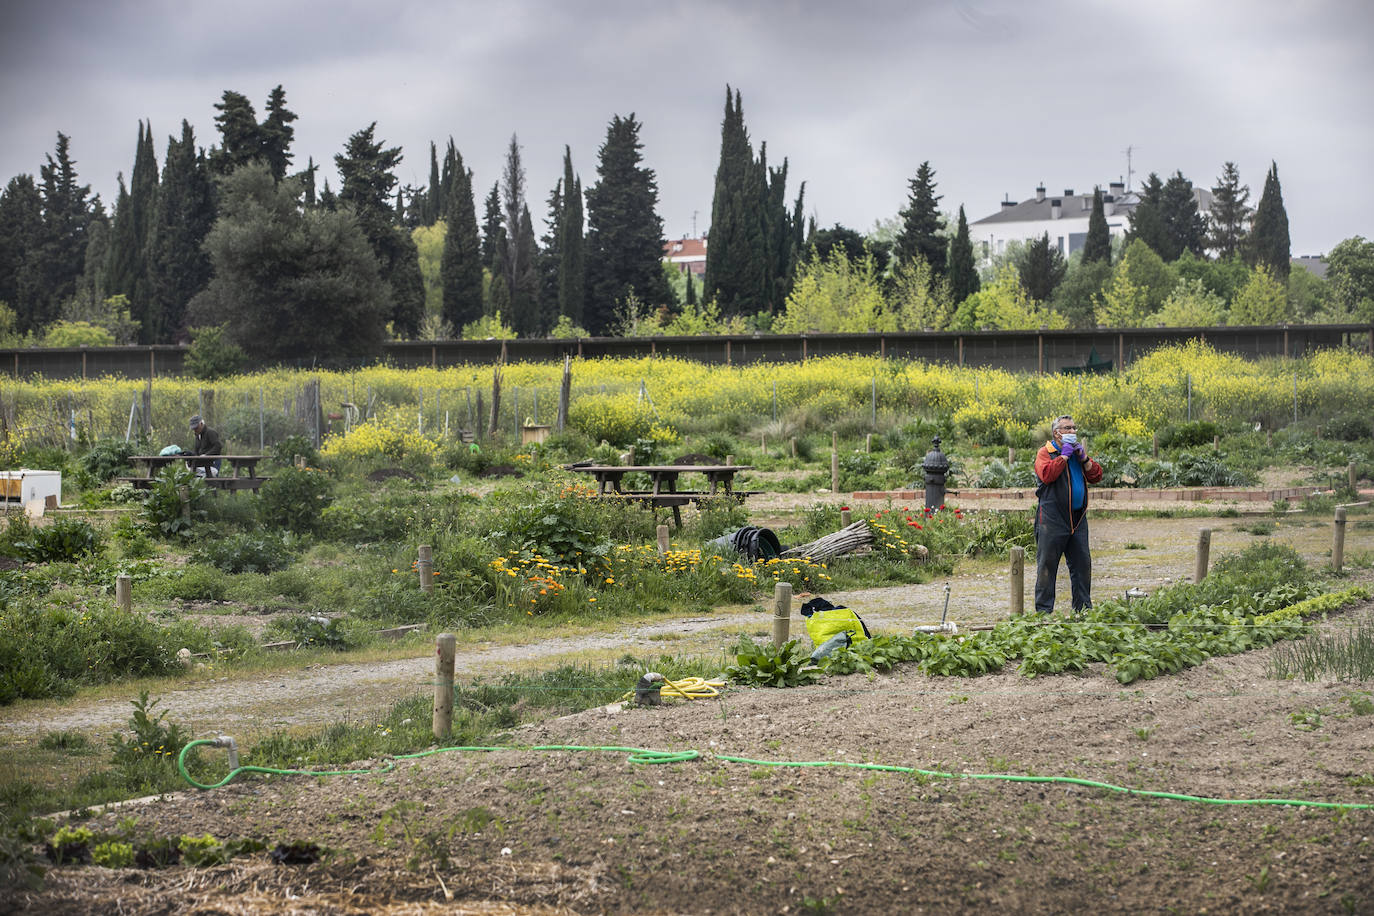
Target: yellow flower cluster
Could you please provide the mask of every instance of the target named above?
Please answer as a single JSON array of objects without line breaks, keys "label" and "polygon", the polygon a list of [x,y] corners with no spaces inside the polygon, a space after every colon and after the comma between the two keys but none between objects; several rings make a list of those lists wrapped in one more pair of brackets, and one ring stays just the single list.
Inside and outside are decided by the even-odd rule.
[{"label": "yellow flower cluster", "polygon": [[346,434],[328,436],[322,445],[321,454],[327,458],[363,460],[383,458],[398,462],[416,458],[432,460],[438,449],[436,443],[412,430],[401,429],[396,426],[373,420],[355,427]]}]

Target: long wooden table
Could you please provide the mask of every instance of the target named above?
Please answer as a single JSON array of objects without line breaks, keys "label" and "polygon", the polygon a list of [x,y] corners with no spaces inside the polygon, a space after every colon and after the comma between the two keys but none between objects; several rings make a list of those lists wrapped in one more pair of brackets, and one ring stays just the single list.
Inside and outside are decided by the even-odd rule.
[{"label": "long wooden table", "polygon": [[[229,490],[251,489],[255,491],[271,478],[257,476],[256,465],[265,458],[261,455],[193,455],[184,453],[173,455],[133,455],[129,460],[145,467],[145,473],[141,476],[118,478],[122,482],[127,482],[137,488],[146,489],[151,487],[154,479],[161,470],[179,461],[194,469],[207,468],[207,474],[202,478],[210,488]],[[209,476],[208,470],[216,461],[229,464],[233,473],[227,475]]]},{"label": "long wooden table", "polygon": [[[676,527],[682,528],[680,508],[688,503],[723,495],[743,501],[751,491],[736,491],[733,487],[734,476],[739,472],[752,470],[752,466],[740,465],[652,465],[634,466],[584,465],[564,465],[565,470],[592,475],[596,480],[598,497],[636,500],[653,508],[671,508]],[[625,474],[644,473],[650,477],[652,489],[626,491],[621,487]],[[705,476],[709,490],[677,490],[678,481],[682,474],[699,474]]]}]

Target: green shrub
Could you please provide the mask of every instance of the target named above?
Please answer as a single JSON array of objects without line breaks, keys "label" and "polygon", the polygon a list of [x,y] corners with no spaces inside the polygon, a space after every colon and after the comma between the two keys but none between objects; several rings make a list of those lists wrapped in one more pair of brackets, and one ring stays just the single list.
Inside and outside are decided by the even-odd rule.
[{"label": "green shrub", "polygon": [[1211,444],[1216,436],[1220,435],[1222,431],[1215,422],[1200,420],[1165,427],[1158,432],[1159,444],[1161,448],[1193,448]]},{"label": "green shrub", "polygon": [[270,532],[236,534],[203,542],[191,556],[195,562],[210,565],[229,573],[268,573],[288,567],[294,560],[294,551],[280,535]]},{"label": "green shrub", "polygon": [[149,599],[178,599],[190,601],[220,601],[226,598],[229,588],[229,582],[224,572],[210,565],[192,563],[149,582],[144,587],[143,592]]},{"label": "green shrub", "polygon": [[301,469],[289,467],[279,472],[261,488],[259,510],[263,523],[299,533],[312,533],[318,528],[322,512],[329,506],[333,499],[333,484],[326,473],[312,468]]},{"label": "green shrub", "polygon": [[79,519],[60,519],[52,524],[42,527],[31,528],[26,537],[12,544],[21,557],[30,562],[40,563],[57,562],[69,562],[100,551],[101,539],[98,533],[89,523]]},{"label": "green shrub", "polygon": [[[207,486],[191,469],[180,463],[176,463],[162,470],[154,480],[143,506],[144,517],[155,533],[167,538],[189,538],[194,524],[205,519],[205,506],[210,496]],[[187,494],[184,502],[182,497],[183,490]]]},{"label": "green shrub", "polygon": [[1371,437],[1371,425],[1369,417],[1364,414],[1344,412],[1326,419],[1321,426],[1321,435],[1325,438],[1352,442]]},{"label": "green shrub", "polygon": [[243,350],[226,337],[227,325],[224,326],[191,328],[192,342],[187,351],[185,361],[187,371],[196,379],[211,381],[235,374],[247,363],[247,357]]},{"label": "green shrub", "polygon": [[111,438],[98,440],[81,459],[81,467],[96,481],[103,483],[122,474],[127,475],[131,470],[129,462],[130,457],[138,452],[138,443]]},{"label": "green shrub", "polygon": [[302,433],[293,433],[282,438],[269,448],[269,452],[275,464],[282,467],[294,467],[296,456],[303,457],[308,466],[314,467],[320,465],[320,456],[311,439]]}]

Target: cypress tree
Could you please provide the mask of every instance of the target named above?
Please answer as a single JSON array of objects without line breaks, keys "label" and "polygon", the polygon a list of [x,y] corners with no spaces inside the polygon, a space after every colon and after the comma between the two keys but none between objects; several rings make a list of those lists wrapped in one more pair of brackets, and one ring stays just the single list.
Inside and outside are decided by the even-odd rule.
[{"label": "cypress tree", "polygon": [[583,197],[580,176],[574,174],[569,147],[565,146],[563,185],[562,218],[558,236],[559,257],[557,303],[559,314],[568,317],[574,325],[581,326],[584,319],[586,292],[586,274]]},{"label": "cypress tree", "polygon": [[1082,254],[1082,264],[1088,264],[1097,262],[1110,263],[1111,255],[1111,242],[1109,229],[1106,221],[1103,197],[1100,188],[1095,188],[1093,205],[1089,221],[1088,230]]},{"label": "cypress tree", "polygon": [[675,303],[662,268],[663,244],[662,220],[657,213],[658,193],[655,171],[641,166],[640,124],[633,113],[627,117],[614,116],[607,130],[607,137],[599,151],[598,182],[587,191],[588,232],[586,263],[588,298],[584,315],[589,332],[602,335],[613,328],[617,308],[625,303],[631,294],[650,307]]},{"label": "cypress tree", "polygon": [[313,157],[308,157],[307,167],[299,174],[302,190],[302,199],[306,208],[313,208],[317,206],[316,183],[315,179],[318,168],[313,162]]},{"label": "cypress tree", "polygon": [[1248,185],[1241,185],[1236,164],[1229,161],[1224,164],[1223,172],[1212,189],[1213,201],[1208,215],[1209,231],[1207,243],[1221,261],[1228,259],[1241,251],[1246,233],[1245,227],[1249,212],[1248,203],[1250,192]]},{"label": "cypress tree", "polygon": [[715,181],[703,298],[715,301],[725,316],[768,311],[771,304],[768,295],[774,257],[769,248],[767,227],[768,177],[766,161],[755,161],[744,121],[740,92],[727,86],[725,111],[722,123],[721,150]]},{"label": "cypress tree", "polygon": [[916,176],[909,180],[909,194],[907,206],[901,211],[902,229],[896,240],[896,255],[899,263],[909,263],[919,256],[930,266],[932,279],[944,278],[947,267],[947,246],[944,238],[940,237],[941,217],[938,207],[942,195],[935,194],[935,172],[926,160],[918,168]]},{"label": "cypress tree", "polygon": [[697,301],[695,290],[695,284],[692,272],[689,267],[685,273],[685,294],[684,301],[686,306],[694,306]]},{"label": "cypress tree", "polygon": [[294,136],[294,130],[291,126],[298,116],[286,108],[286,97],[283,87],[279,84],[270,93],[266,107],[267,115],[258,132],[262,148],[262,156],[267,163],[274,180],[280,182],[287,176],[293,157],[289,150]]},{"label": "cypress tree", "polygon": [[202,246],[216,219],[215,193],[205,153],[197,149],[193,129],[184,119],[180,139],[169,138],[148,244],[148,275],[149,291],[146,323],[140,327],[140,338],[148,342],[171,342],[183,328],[185,309],[190,300],[209,284],[212,264]]},{"label": "cypress tree", "polygon": [[[155,215],[158,186],[157,166],[153,149],[151,124],[146,127],[140,120],[131,185],[127,194],[121,179],[119,196],[105,262],[106,294],[127,296],[130,304],[130,317],[140,323],[141,328],[156,325],[156,319],[150,314],[147,248]],[[153,342],[142,329],[139,336],[143,342]]]},{"label": "cypress tree", "polygon": [[545,220],[545,232],[539,239],[540,311],[540,328],[549,329],[557,319],[559,298],[558,291],[559,266],[562,258],[560,240],[564,206],[563,193],[563,181],[560,177],[550,193],[548,200],[548,214]]},{"label": "cypress tree", "polygon": [[538,323],[539,303],[539,280],[537,258],[537,248],[525,198],[525,177],[517,135],[513,134],[509,143],[502,184],[502,202],[505,224],[509,232],[504,261],[506,286],[510,296],[509,319],[511,327],[521,334],[527,336],[533,333]]},{"label": "cypress tree", "polygon": [[1268,268],[1270,275],[1286,283],[1290,270],[1291,246],[1287,214],[1284,206],[1276,163],[1271,162],[1271,168],[1267,174],[1265,183],[1246,245],[1246,261],[1252,267],[1263,266]]},{"label": "cypress tree", "polygon": [[425,193],[421,215],[421,224],[425,226],[432,226],[447,212],[443,197],[443,180],[441,176],[436,144],[431,140],[430,147],[430,168],[429,185]]},{"label": "cypress tree", "polygon": [[478,320],[483,314],[482,289],[483,285],[481,244],[478,234],[470,172],[464,168],[462,158],[450,140],[449,152],[444,159],[449,170],[445,199],[447,206],[445,217],[447,226],[440,269],[443,292],[443,316],[458,334],[465,325]]},{"label": "cypress tree", "polygon": [[498,255],[503,247],[506,234],[502,219],[499,182],[493,186],[484,203],[484,214],[482,226],[482,263],[486,269],[495,273]]},{"label": "cypress tree", "polygon": [[959,211],[956,234],[950,245],[948,268],[948,276],[952,302],[956,305],[980,290],[980,280],[976,267],[974,254],[964,209],[961,204]]}]

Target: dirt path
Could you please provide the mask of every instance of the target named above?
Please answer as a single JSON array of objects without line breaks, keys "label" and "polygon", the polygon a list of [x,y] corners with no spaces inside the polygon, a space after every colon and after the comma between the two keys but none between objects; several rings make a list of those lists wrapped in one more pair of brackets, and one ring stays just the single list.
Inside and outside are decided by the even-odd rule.
[{"label": "dirt path", "polygon": [[[249,679],[189,680],[158,696],[170,719],[201,733],[212,731],[263,732],[285,727],[319,725],[344,720],[364,720],[405,697],[429,689],[433,673],[432,656],[427,652],[412,658],[364,664],[321,665]],[[1156,587],[1192,575],[1197,530],[1211,527],[1213,558],[1237,551],[1258,538],[1236,527],[1252,523],[1246,519],[1099,519],[1092,521],[1095,596],[1120,595],[1133,586]],[[570,655],[622,649],[636,654],[717,651],[734,640],[724,632],[712,641],[712,632],[748,628],[762,636],[770,632],[770,616],[757,613],[734,613],[647,624],[626,623],[616,631],[591,636],[557,637],[520,645],[460,647],[455,670],[460,678],[545,668]],[[1003,620],[1008,610],[1006,569],[1001,561],[976,561],[962,565],[953,577],[920,584],[832,593],[827,597],[855,608],[875,632],[909,632],[912,625],[940,620],[946,580],[951,588],[949,618],[962,626]],[[130,686],[127,693],[101,699],[19,704],[0,710],[0,737],[25,737],[52,731],[74,730],[108,733],[123,729],[138,691]],[[1329,524],[1283,521],[1273,535],[1318,564],[1331,544]],[[1347,537],[1347,555],[1374,547],[1374,539],[1368,531],[1352,530]],[[1067,574],[1061,569],[1058,591],[1062,603],[1068,600]],[[1027,569],[1027,603],[1035,573]]]}]

